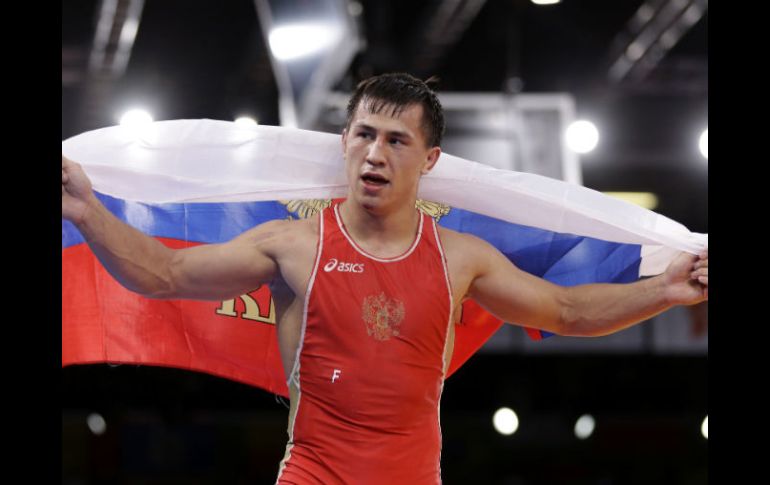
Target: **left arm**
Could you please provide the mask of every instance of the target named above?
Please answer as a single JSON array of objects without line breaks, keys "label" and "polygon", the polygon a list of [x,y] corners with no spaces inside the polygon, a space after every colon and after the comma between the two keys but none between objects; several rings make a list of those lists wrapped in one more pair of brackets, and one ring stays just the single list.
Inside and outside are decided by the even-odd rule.
[{"label": "left arm", "polygon": [[556,285],[518,269],[508,259],[487,243],[474,238],[466,238],[463,242],[466,258],[472,260],[469,271],[472,275],[467,294],[489,311],[505,321],[568,336],[602,336],[622,330],[662,312],[675,305],[691,305],[707,299],[708,271],[708,257],[707,250],[698,256],[682,253],[669,266],[664,274],[628,284],[589,284],[567,287]]},{"label": "left arm", "polygon": [[627,284],[587,284],[568,288],[570,305],[566,313],[564,335],[571,336],[602,336],[618,332],[661,313],[672,306],[665,297],[665,286],[662,280],[663,274],[655,277]]},{"label": "left arm", "polygon": [[692,305],[708,299],[708,250],[697,256],[683,252],[670,264],[665,273],[651,278],[628,284],[595,284],[581,285],[568,288],[568,311],[565,312],[564,335],[581,336],[603,336],[625,329],[635,324],[648,319],[676,305]]}]

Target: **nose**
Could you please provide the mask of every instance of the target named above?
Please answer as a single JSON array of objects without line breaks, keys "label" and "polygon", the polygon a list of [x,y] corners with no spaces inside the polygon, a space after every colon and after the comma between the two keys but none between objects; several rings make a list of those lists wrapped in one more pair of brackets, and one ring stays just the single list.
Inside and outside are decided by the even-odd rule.
[{"label": "nose", "polygon": [[384,152],[383,143],[381,139],[376,139],[369,145],[366,160],[370,164],[376,166],[380,166],[384,164],[386,160]]}]

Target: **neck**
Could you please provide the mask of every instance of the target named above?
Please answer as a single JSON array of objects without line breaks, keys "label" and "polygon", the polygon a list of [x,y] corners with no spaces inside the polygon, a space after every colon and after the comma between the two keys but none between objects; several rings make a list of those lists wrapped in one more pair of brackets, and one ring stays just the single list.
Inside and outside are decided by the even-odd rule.
[{"label": "neck", "polygon": [[408,204],[403,204],[394,211],[383,214],[377,214],[369,211],[349,197],[340,206],[340,214],[349,233],[357,242],[372,246],[376,246],[383,249],[389,247],[399,249],[400,245],[408,247],[413,242],[419,223],[419,213],[415,207],[414,201]]}]

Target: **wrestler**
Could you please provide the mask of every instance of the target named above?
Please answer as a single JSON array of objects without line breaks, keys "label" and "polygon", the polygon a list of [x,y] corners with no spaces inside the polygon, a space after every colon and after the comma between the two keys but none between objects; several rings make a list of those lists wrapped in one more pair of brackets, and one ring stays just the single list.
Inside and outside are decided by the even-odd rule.
[{"label": "wrestler", "polygon": [[290,393],[289,440],[278,472],[278,484],[393,483],[425,484],[440,483],[440,449],[439,401],[453,345],[453,317],[464,298],[472,298],[500,319],[562,335],[595,336],[613,333],[645,320],[675,305],[691,305],[708,299],[708,254],[680,254],[661,275],[628,284],[596,284],[562,287],[521,271],[487,242],[443,228],[414,208],[420,178],[439,163],[444,122],[441,106],[428,85],[406,74],[388,74],[362,81],[351,98],[341,145],[349,189],[347,198],[310,219],[269,222],[249,230],[229,242],[174,250],[115,219],[94,196],[89,181],[78,164],[62,157],[62,216],[75,224],[106,269],[127,288],[150,298],[222,300],[234,298],[264,283],[270,284],[277,312],[279,346]]}]

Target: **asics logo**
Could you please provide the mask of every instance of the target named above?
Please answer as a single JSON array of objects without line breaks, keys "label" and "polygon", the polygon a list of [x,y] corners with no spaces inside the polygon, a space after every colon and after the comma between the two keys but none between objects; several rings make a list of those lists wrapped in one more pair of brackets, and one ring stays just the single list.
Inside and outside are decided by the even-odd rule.
[{"label": "asics logo", "polygon": [[325,272],[330,272],[335,270],[335,269],[339,272],[362,273],[364,272],[364,263],[356,263],[338,262],[338,260],[333,258],[329,260],[323,268]]}]

